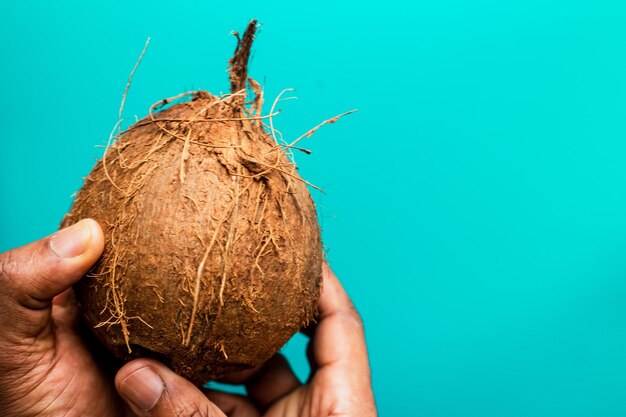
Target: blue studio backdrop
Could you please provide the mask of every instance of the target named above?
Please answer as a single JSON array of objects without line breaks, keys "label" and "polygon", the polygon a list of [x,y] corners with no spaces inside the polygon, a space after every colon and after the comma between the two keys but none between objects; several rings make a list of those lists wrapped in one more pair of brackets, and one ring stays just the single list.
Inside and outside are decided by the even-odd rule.
[{"label": "blue studio backdrop", "polygon": [[[230,30],[242,30],[252,17],[262,23],[253,51],[250,74],[263,84],[268,102],[285,88],[295,88],[298,100],[284,101],[275,122],[286,138],[295,138],[324,119],[353,108],[360,109],[302,142],[313,154],[296,156],[303,176],[327,192],[313,191],[330,261],[363,316],[371,358],[374,388],[381,415],[445,417],[626,416],[626,2],[579,0],[364,2],[360,1],[272,2],[159,1],[49,2],[3,0],[0,5],[0,252],[54,232],[77,190],[99,156],[115,121],[125,82],[148,36],[153,40],[128,92],[124,124],[144,116],[152,102],[192,89],[228,91],[227,61],[236,46]],[[301,378],[306,378],[305,337],[297,336],[285,349]]]}]

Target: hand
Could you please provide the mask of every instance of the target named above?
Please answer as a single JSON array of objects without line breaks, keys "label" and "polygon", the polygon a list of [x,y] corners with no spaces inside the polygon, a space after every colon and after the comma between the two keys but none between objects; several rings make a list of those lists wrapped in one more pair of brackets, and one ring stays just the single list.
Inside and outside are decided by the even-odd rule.
[{"label": "hand", "polygon": [[51,236],[23,247],[0,254],[0,391],[0,416],[96,416],[109,417],[125,415],[127,409],[115,391],[112,380],[94,359],[84,340],[78,333],[77,307],[70,287],[85,274],[101,254],[104,244],[103,233],[94,220],[84,220]]},{"label": "hand", "polygon": [[128,363],[118,372],[115,382],[117,389],[138,416],[153,417],[178,416],[219,417],[334,417],[375,417],[377,413],[371,388],[370,374],[362,324],[359,316],[341,285],[330,269],[325,265],[323,287],[320,303],[320,320],[316,327],[309,346],[309,355],[313,374],[308,383],[303,386],[297,379],[284,357],[277,355],[258,369],[230,378],[230,382],[245,382],[249,396],[245,397],[216,391],[203,392],[156,361],[140,359]]},{"label": "hand", "polygon": [[[115,386],[128,405],[118,395],[100,355],[97,362],[78,330],[78,310],[70,287],[85,274],[100,255],[104,245],[102,231],[94,220],[84,220],[47,238],[0,255],[0,345],[0,416],[182,416],[189,415],[223,417],[224,413],[197,388],[156,361],[136,360],[124,366],[115,379]],[[213,391],[205,393],[232,417],[260,416],[262,411],[268,416],[376,416],[370,384],[369,369],[361,322],[340,284],[329,269],[324,269],[324,288],[320,304],[320,320],[311,343],[313,376],[309,384],[300,385],[284,359],[278,355],[262,367],[245,375],[250,396],[246,398]]]}]

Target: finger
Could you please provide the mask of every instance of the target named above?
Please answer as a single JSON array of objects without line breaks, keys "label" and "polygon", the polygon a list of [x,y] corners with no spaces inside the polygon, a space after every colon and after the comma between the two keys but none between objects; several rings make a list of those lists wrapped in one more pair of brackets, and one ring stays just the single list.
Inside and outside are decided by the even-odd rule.
[{"label": "finger", "polygon": [[53,298],[52,302],[54,306],[59,306],[66,307],[75,303],[75,299],[73,289],[69,288]]},{"label": "finger", "polygon": [[52,314],[55,319],[59,316],[63,316],[65,322],[66,320],[69,323],[68,317],[72,319],[71,322],[75,321],[78,310],[78,306],[75,297],[74,292],[72,288],[69,288],[60,294],[56,296],[52,299]]},{"label": "finger", "polygon": [[368,358],[362,322],[360,316],[337,278],[328,265],[324,263],[323,272],[323,285],[319,305],[319,321],[312,342],[312,349],[313,367],[318,369],[328,366],[338,366],[346,371],[342,374],[360,384],[370,384],[370,376]]},{"label": "finger", "polygon": [[77,329],[77,324],[79,313],[79,308],[76,301],[74,293],[72,288],[69,288],[59,295],[54,297],[52,301],[52,316],[55,322],[64,324],[65,326]]},{"label": "finger", "polygon": [[251,401],[245,397],[214,390],[205,390],[206,396],[224,412],[229,417],[260,417],[261,415],[259,411]]},{"label": "finger", "polygon": [[229,384],[243,384],[252,379],[258,374],[262,367],[262,365],[259,365],[252,368],[241,371],[234,372],[227,375],[219,378],[218,382]]},{"label": "finger", "polygon": [[247,390],[250,397],[263,411],[281,398],[301,386],[300,382],[294,373],[286,358],[281,354],[277,354],[267,361],[253,379],[249,381],[246,385]]},{"label": "finger", "polygon": [[0,319],[3,329],[13,331],[16,335],[29,336],[36,335],[48,321],[52,299],[69,288],[85,274],[103,252],[104,238],[99,225],[94,220],[85,219],[50,236],[25,246],[0,254]]},{"label": "finger", "polygon": [[136,415],[142,417],[157,417],[186,416],[209,417],[225,417],[224,413],[190,382],[175,373],[157,361],[145,359],[139,359],[130,362],[121,368],[115,379],[115,386],[120,395]]}]

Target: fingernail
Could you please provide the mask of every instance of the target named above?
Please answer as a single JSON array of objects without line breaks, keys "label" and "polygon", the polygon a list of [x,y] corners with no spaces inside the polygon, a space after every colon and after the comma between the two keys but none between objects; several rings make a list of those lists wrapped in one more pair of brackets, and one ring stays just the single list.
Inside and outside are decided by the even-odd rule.
[{"label": "fingernail", "polygon": [[62,230],[61,230],[52,236],[50,242],[50,246],[53,252],[62,258],[72,258],[83,254],[89,246],[92,236],[90,226],[83,220]]},{"label": "fingernail", "polygon": [[142,411],[146,411],[152,409],[160,399],[165,387],[163,381],[148,365],[137,370],[123,380],[120,386],[120,394]]}]

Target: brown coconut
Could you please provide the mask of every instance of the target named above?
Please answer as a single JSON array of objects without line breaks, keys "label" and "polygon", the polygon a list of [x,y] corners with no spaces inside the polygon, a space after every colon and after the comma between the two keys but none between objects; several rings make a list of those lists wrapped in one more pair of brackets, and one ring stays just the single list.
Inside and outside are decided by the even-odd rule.
[{"label": "brown coconut", "polygon": [[[235,54],[230,63],[231,94],[219,97],[204,91],[191,92],[191,101],[181,102],[161,111],[154,112],[173,100],[165,100],[152,107],[149,115],[119,135],[86,179],[62,225],[66,227],[84,218],[96,219],[104,230],[106,242],[103,256],[75,289],[85,320],[100,341],[119,358],[126,360],[140,356],[155,357],[197,384],[258,365],[270,358],[296,332],[314,318],[321,285],[322,248],[314,204],[305,182],[298,174],[286,151],[264,127],[265,118],[260,114],[261,93],[257,83],[247,77],[247,64],[256,24],[253,20],[238,43]],[[246,102],[246,82],[257,93],[251,104]]]}]

